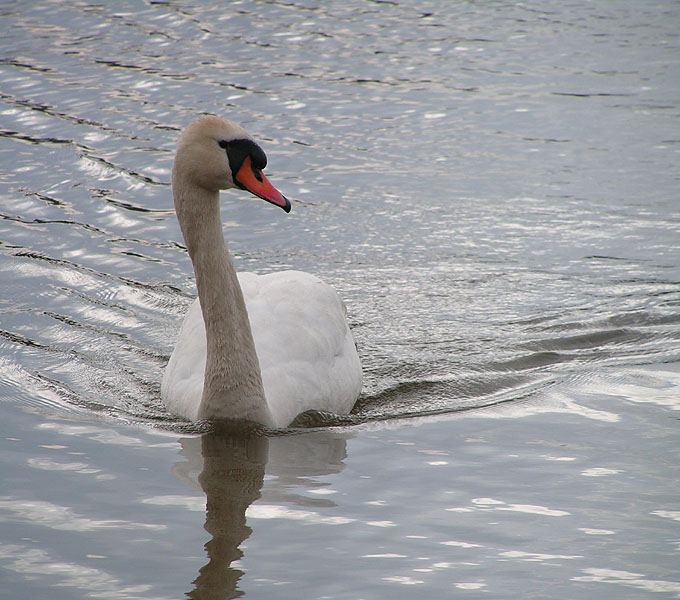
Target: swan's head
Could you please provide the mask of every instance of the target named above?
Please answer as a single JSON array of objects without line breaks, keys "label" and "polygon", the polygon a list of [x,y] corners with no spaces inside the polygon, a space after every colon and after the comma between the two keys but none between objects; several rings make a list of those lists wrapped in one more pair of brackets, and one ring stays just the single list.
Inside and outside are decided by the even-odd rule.
[{"label": "swan's head", "polygon": [[259,197],[280,207],[288,213],[291,207],[290,203],[268,180],[262,172],[268,162],[265,153],[246,131],[235,123],[213,116],[203,116],[187,127],[179,142],[173,167],[173,186],[180,182],[189,183],[212,191],[234,188],[244,189]]}]

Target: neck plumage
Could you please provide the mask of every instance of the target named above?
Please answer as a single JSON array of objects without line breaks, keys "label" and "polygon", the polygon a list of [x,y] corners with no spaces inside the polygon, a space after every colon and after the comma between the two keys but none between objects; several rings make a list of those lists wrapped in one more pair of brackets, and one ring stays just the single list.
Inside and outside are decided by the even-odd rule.
[{"label": "neck plumage", "polygon": [[265,398],[259,365],[242,291],[222,233],[219,205],[219,192],[182,184],[172,178],[176,212],[194,269],[199,299],[206,331],[207,355],[201,404],[198,415],[199,419],[242,419],[255,421],[267,425],[273,421]]}]

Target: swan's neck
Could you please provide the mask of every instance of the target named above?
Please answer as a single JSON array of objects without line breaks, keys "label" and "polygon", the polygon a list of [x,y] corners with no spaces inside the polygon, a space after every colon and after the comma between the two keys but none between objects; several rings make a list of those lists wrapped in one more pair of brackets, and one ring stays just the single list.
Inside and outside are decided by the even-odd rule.
[{"label": "swan's neck", "polygon": [[272,419],[264,394],[259,365],[242,291],[222,233],[219,205],[219,192],[182,184],[173,178],[173,188],[176,212],[194,269],[199,299],[206,331],[207,353],[203,392],[198,415],[199,419],[248,419],[270,426]]}]

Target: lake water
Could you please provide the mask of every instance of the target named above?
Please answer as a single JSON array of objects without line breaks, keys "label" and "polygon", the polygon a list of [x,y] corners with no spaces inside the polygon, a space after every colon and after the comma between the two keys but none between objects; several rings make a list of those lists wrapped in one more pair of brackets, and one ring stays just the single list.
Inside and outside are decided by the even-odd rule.
[{"label": "lake water", "polygon": [[[676,1],[382,2],[79,2],[4,2],[0,14],[0,461],[0,597],[36,599],[300,599],[680,598],[680,4]],[[365,371],[364,391],[351,418],[254,438],[198,429],[167,414],[160,401],[160,380],[184,311],[195,294],[193,275],[172,207],[169,179],[174,149],[181,129],[205,111],[241,122],[261,143],[269,157],[268,177],[294,202],[290,215],[240,193],[222,194],[223,227],[239,269],[262,273],[291,267],[319,274],[344,297]]]}]

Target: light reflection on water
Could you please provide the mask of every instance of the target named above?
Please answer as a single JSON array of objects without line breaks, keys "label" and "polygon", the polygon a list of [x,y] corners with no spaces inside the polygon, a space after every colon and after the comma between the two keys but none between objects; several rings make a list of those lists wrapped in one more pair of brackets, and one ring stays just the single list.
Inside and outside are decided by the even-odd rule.
[{"label": "light reflection on water", "polygon": [[[342,3],[139,3],[132,0],[113,4],[17,3],[3,8],[0,42],[0,390],[3,400],[3,487],[0,514],[2,583],[15,597],[198,598],[245,593],[249,597],[407,598],[421,596],[518,597],[528,595],[620,597],[622,592],[675,598],[679,590],[671,528],[678,522],[673,412],[678,406],[679,242],[677,156],[678,8],[673,3],[408,4],[355,1]],[[213,112],[243,123],[269,153],[269,176],[295,203],[287,218],[252,200],[225,193],[222,207],[225,232],[240,269],[264,272],[290,267],[320,273],[346,300],[365,370],[364,392],[351,421],[316,421],[317,430],[248,441],[189,429],[166,414],[159,400],[159,382],[181,318],[196,289],[171,204],[168,176],[179,131],[201,112]]]}]

